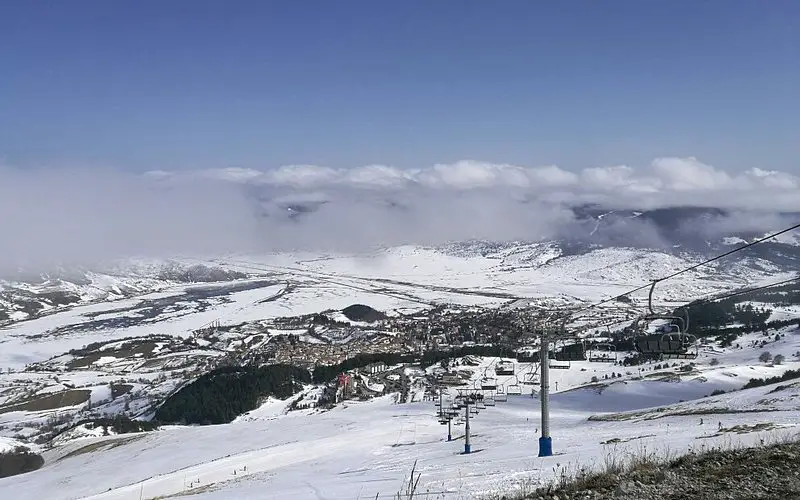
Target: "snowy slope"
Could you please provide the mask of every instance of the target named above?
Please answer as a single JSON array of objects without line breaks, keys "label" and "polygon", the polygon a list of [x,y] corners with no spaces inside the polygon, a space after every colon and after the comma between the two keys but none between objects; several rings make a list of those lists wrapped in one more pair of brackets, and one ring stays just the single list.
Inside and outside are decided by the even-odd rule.
[{"label": "snowy slope", "polygon": [[[434,418],[435,407],[429,402],[393,406],[388,398],[337,408],[324,414],[295,416],[209,427],[172,428],[147,435],[131,435],[76,441],[45,456],[47,463],[41,471],[0,481],[0,492],[12,498],[91,498],[118,499],[192,493],[191,498],[310,498],[317,498],[324,491],[324,498],[387,497],[398,490],[416,460],[424,489],[447,493],[446,498],[470,498],[476,494],[507,490],[528,477],[535,481],[549,479],[560,466],[592,466],[609,453],[621,453],[646,445],[651,450],[679,452],[719,445],[757,442],[772,431],[796,432],[800,388],[787,389],[774,397],[781,401],[767,412],[741,413],[756,408],[774,387],[753,389],[739,393],[708,398],[707,403],[729,410],[698,421],[704,414],[657,414],[658,420],[613,418],[608,421],[587,421],[599,405],[606,412],[630,409],[630,401],[660,382],[630,382],[629,389],[605,396],[558,394],[553,397],[553,433],[556,457],[536,459],[538,399],[520,396],[482,411],[472,422],[474,455],[460,455],[464,439],[446,442],[443,429]],[[719,432],[719,428],[762,424],[763,432]],[[677,390],[646,401],[668,403],[690,395]],[[585,399],[601,398],[603,403],[586,404]],[[681,411],[693,406],[682,404]],[[64,477],[73,478],[63,485]]]},{"label": "snowy slope", "polygon": [[[749,343],[765,337],[757,333],[740,338],[743,348],[705,348],[691,372],[654,362],[638,367],[623,367],[605,363],[573,362],[568,370],[552,370],[552,433],[556,455],[549,458],[536,458],[539,421],[539,400],[527,392],[485,409],[471,420],[473,455],[463,455],[463,427],[454,428],[456,441],[446,442],[446,428],[437,423],[433,401],[395,404],[392,394],[365,402],[347,402],[329,411],[284,412],[288,403],[272,399],[261,408],[230,424],[204,427],[168,427],[153,433],[80,439],[46,452],[44,468],[29,474],[0,480],[0,496],[12,498],[66,498],[129,499],[185,494],[189,498],[376,498],[388,498],[400,489],[416,460],[423,490],[440,493],[445,498],[472,498],[482,494],[513,489],[525,481],[547,481],[563,469],[598,466],[610,453],[619,456],[645,448],[657,453],[677,453],[719,446],[736,446],[797,434],[800,411],[800,383],[785,382],[777,391],[775,385],[737,391],[752,377],[772,376],[800,367],[791,354],[800,350],[800,332],[785,328],[783,337],[764,348],[787,356],[786,365],[772,366],[756,360],[762,348]],[[459,368],[472,372],[471,382],[478,380],[498,362],[498,358],[482,358],[476,366],[466,364]],[[516,375],[527,371],[528,365],[515,363]],[[502,376],[497,381],[509,386],[514,376]],[[603,377],[610,372],[620,372],[620,377],[609,381]],[[712,397],[711,392],[721,389],[729,392]],[[595,375],[601,383],[589,383]]]},{"label": "snowy slope", "polygon": [[[414,379],[407,404],[396,404],[396,393],[359,403],[347,402],[329,411],[287,411],[293,401],[271,400],[230,424],[204,427],[169,427],[153,433],[103,436],[82,427],[60,437],[45,454],[46,466],[33,473],[0,480],[0,498],[148,498],[191,493],[191,498],[321,498],[389,497],[399,489],[417,459],[425,488],[449,498],[463,498],[514,487],[522,480],[548,480],[560,466],[598,463],[609,453],[646,444],[651,449],[671,447],[675,451],[737,439],[750,443],[768,432],[793,430],[799,414],[797,386],[770,395],[772,387],[736,392],[752,377],[770,377],[798,367],[799,335],[792,327],[781,330],[783,338],[755,333],[738,338],[741,348],[703,347],[694,367],[680,372],[682,362],[625,367],[608,363],[572,362],[568,370],[552,370],[553,432],[558,457],[543,460],[535,458],[539,424],[538,387],[523,385],[522,394],[481,412],[473,422],[473,456],[459,455],[464,441],[444,442],[444,429],[439,425],[417,368],[404,369]],[[303,323],[274,323],[281,318],[325,312],[329,318],[342,319],[341,310],[353,304],[366,304],[392,317],[446,305],[455,310],[477,306],[498,307],[511,304],[583,304],[612,296],[698,262],[698,257],[630,248],[607,248],[569,254],[550,244],[518,243],[481,250],[408,246],[354,254],[289,253],[219,258],[204,264],[223,271],[214,282],[186,283],[181,265],[153,278],[157,263],[135,264],[127,276],[96,275],[91,284],[114,293],[92,295],[85,284],[73,289],[80,301],[41,310],[45,313],[0,327],[0,368],[17,370],[0,374],[0,436],[33,437],[49,420],[86,414],[90,408],[116,415],[130,402],[132,414],[149,415],[153,404],[223,356],[264,345],[273,336],[291,333],[312,344],[327,345],[324,326],[312,337]],[[670,309],[680,302],[726,290],[783,279],[791,273],[756,259],[746,259],[724,265],[704,267],[658,286],[655,304]],[[76,397],[43,410],[23,410],[18,406],[50,394]],[[638,294],[632,304],[597,311],[587,324],[620,312],[642,312],[644,294]],[[461,366],[474,384],[491,371],[498,358],[481,358],[476,366]],[[496,377],[503,389],[520,383],[519,374],[535,370],[532,364],[515,363],[517,376]],[[757,361],[760,352],[784,355],[786,362],[778,367]],[[757,432],[715,434],[722,428],[761,423]],[[774,308],[772,320],[798,317],[797,306]],[[194,333],[215,324],[218,345]],[[112,341],[95,352],[66,354],[91,343]],[[46,362],[39,371],[21,371],[29,363]],[[126,396],[114,396],[114,387],[124,386]],[[700,426],[699,413],[715,413]],[[318,388],[307,387],[305,397],[310,399]],[[120,340],[137,337],[133,348]],[[368,337],[345,332],[347,340]],[[380,390],[377,379],[368,385]]]},{"label": "snowy slope", "polygon": [[[408,312],[443,304],[497,306],[519,298],[542,300],[555,297],[570,302],[599,300],[696,262],[667,254],[631,249],[605,249],[578,256],[550,259],[552,247],[532,245],[517,248],[500,259],[478,256],[455,256],[420,247],[401,247],[370,254],[352,255],[282,254],[232,258],[217,261],[212,267],[228,268],[228,272],[251,274],[251,280],[268,279],[267,283],[238,291],[200,294],[192,292],[199,286],[159,281],[160,291],[127,299],[115,294],[115,301],[83,306],[74,306],[0,329],[0,367],[19,367],[101,339],[158,333],[167,333],[181,336],[214,321],[232,324],[272,317],[289,316],[341,309],[355,303],[364,303],[379,310]],[[657,301],[684,300],[746,284],[786,277],[785,273],[767,273],[745,268],[722,271],[711,267],[687,274],[663,284],[658,288]],[[522,253],[537,264],[517,267]],[[168,300],[174,302],[155,311],[151,303]],[[236,286],[242,280],[227,282]]]}]

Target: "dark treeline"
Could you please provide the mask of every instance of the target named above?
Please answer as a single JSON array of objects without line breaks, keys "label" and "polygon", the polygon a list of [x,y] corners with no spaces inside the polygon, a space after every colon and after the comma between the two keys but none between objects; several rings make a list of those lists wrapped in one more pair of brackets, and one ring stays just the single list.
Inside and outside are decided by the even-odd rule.
[{"label": "dark treeline", "polygon": [[745,389],[759,387],[776,383],[800,378],[800,370],[788,370],[780,376],[770,377],[762,379],[760,378],[751,378],[747,384],[742,388]]},{"label": "dark treeline", "polygon": [[260,401],[267,396],[274,396],[282,399],[287,398],[296,392],[298,383],[311,383],[311,376],[308,370],[298,367],[278,364],[261,367],[248,366],[240,367],[222,367],[205,374],[172,395],[156,410],[155,421],[166,423],[201,424],[213,424],[228,423],[238,416],[257,407]]},{"label": "dark treeline", "polygon": [[684,310],[688,308],[690,320],[690,330],[701,335],[714,333],[724,329],[726,325],[733,323],[740,323],[744,326],[738,328],[742,330],[752,332],[765,327],[766,323],[772,312],[771,310],[763,307],[756,308],[751,304],[736,304],[732,298],[717,302],[701,302],[690,304],[684,308],[677,309],[674,313],[679,316],[683,316]]},{"label": "dark treeline", "polygon": [[777,328],[798,322],[794,320],[782,325],[778,322],[767,322],[771,313],[770,309],[763,307],[755,307],[751,304],[742,304],[742,302],[758,302],[780,306],[796,305],[800,303],[800,283],[795,283],[753,292],[713,302],[699,301],[694,302],[675,310],[674,315],[683,316],[684,309],[688,308],[691,326],[690,330],[699,335],[708,336],[723,333],[731,333],[727,330],[735,330],[724,326],[733,323],[740,323],[744,326],[735,329],[737,333],[747,333],[768,328]]}]

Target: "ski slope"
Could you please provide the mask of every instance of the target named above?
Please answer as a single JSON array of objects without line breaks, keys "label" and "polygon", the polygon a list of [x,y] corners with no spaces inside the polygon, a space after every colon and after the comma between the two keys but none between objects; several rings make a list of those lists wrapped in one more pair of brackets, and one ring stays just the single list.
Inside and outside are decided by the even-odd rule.
[{"label": "ski slope", "polygon": [[[684,415],[645,420],[587,422],[593,412],[630,409],[632,400],[665,382],[629,382],[626,389],[602,396],[588,389],[576,393],[556,394],[552,400],[552,432],[556,456],[537,459],[538,399],[518,395],[487,409],[471,420],[473,454],[463,456],[463,430],[456,429],[454,442],[446,442],[446,430],[434,418],[435,407],[430,402],[393,405],[391,395],[365,403],[345,405],[319,415],[291,415],[271,420],[242,422],[210,427],[176,427],[141,436],[129,435],[75,441],[44,456],[48,464],[31,474],[0,480],[0,491],[4,498],[26,499],[53,498],[134,499],[186,494],[194,498],[323,498],[332,499],[389,497],[400,488],[416,460],[424,489],[462,498],[513,489],[523,480],[548,481],[560,466],[576,467],[601,463],[606,453],[624,454],[640,447],[674,453],[729,444],[751,444],[769,435],[769,431],[740,434],[722,433],[716,436],[719,427],[764,424],[773,432],[796,432],[800,388],[787,389],[777,410],[758,413],[735,413],[757,407],[771,386],[707,399],[734,412],[710,416]],[[646,403],[669,403],[683,395],[679,390],[648,398]]]},{"label": "ski slope", "polygon": [[[677,452],[719,445],[746,444],[797,431],[800,390],[795,386],[770,394],[774,386],[737,392],[750,378],[775,376],[799,366],[793,354],[800,351],[799,332],[785,328],[780,340],[758,333],[740,337],[741,348],[704,347],[690,372],[679,372],[681,362],[625,367],[607,363],[571,362],[568,370],[551,370],[553,458],[536,458],[540,424],[538,386],[524,386],[521,393],[484,410],[472,420],[473,454],[463,456],[463,430],[455,429],[455,442],[446,442],[446,428],[438,423],[433,401],[423,401],[424,387],[412,386],[411,403],[396,404],[396,393],[362,402],[347,402],[329,410],[287,411],[291,401],[273,400],[229,424],[203,427],[168,427],[152,433],[103,436],[78,430],[62,437],[44,455],[46,463],[39,471],[0,480],[0,498],[28,499],[253,498],[391,498],[403,485],[416,461],[422,485],[435,498],[471,498],[550,480],[564,469],[601,465],[608,454],[622,455],[641,449]],[[212,322],[229,325],[343,309],[358,302],[394,316],[446,304],[454,307],[497,306],[557,298],[564,303],[584,303],[607,298],[694,263],[672,255],[629,249],[606,249],[559,258],[553,247],[530,245],[487,256],[455,255],[420,247],[402,247],[371,254],[349,255],[286,254],[230,257],[213,262],[218,267],[248,274],[248,278],[203,285],[172,284],[136,297],[115,296],[113,301],[65,307],[0,328],[0,367],[22,369],[26,364],[53,359],[56,371],[0,373],[0,387],[14,390],[0,395],[0,404],[14,401],[30,387],[42,394],[64,390],[68,385],[90,391],[89,404],[107,401],[110,384],[136,359],[116,359],[112,349],[82,369],[59,371],[70,361],[65,352],[93,343],[156,333],[183,339]],[[732,274],[710,266],[659,285],[656,302],[662,307],[739,286],[779,280],[787,276],[743,268]],[[0,414],[1,435],[33,436],[32,429],[66,408],[44,411],[10,411]],[[458,366],[472,374],[466,387],[474,386],[499,360],[483,357],[476,366]],[[131,391],[145,390],[160,368],[139,373]],[[179,384],[177,377],[152,384],[153,395],[165,395]],[[762,350],[786,356],[784,365],[773,366],[757,361]],[[774,318],[797,317],[797,308],[775,308]],[[198,347],[175,353],[175,357],[210,356]],[[504,389],[521,380],[510,375],[495,378]],[[514,363],[517,375],[533,370],[530,364]],[[119,412],[123,402],[118,398],[102,408]],[[146,401],[135,402],[134,410],[143,410]],[[157,354],[165,342],[158,340],[154,350]],[[729,392],[710,397],[716,389]]]},{"label": "ski slope", "polygon": [[[747,445],[797,434],[800,411],[800,383],[785,382],[777,392],[775,385],[737,391],[749,378],[773,376],[800,365],[790,355],[800,349],[800,332],[786,329],[785,336],[763,348],[787,357],[786,365],[772,366],[756,361],[761,348],[749,346],[748,341],[766,338],[759,334],[742,337],[743,349],[705,349],[696,361],[695,370],[676,379],[678,368],[656,369],[656,362],[638,367],[622,367],[607,363],[573,362],[568,370],[551,370],[552,432],[555,457],[537,458],[540,417],[539,398],[527,392],[485,409],[471,420],[473,454],[463,455],[463,427],[454,427],[454,441],[446,442],[446,426],[439,425],[433,400],[397,405],[393,394],[363,402],[346,402],[328,411],[310,410],[286,412],[290,401],[273,400],[230,424],[212,426],[168,427],[152,433],[78,439],[44,453],[45,467],[32,473],[0,480],[0,497],[20,499],[127,499],[168,497],[202,499],[247,498],[289,498],[310,499],[391,498],[403,485],[416,461],[422,490],[437,492],[438,498],[472,498],[547,481],[563,472],[601,465],[610,453],[619,458],[645,449],[667,455],[714,447]],[[479,365],[458,367],[473,372],[469,382],[476,382],[498,362],[498,358],[480,358]],[[613,371],[623,374],[619,379],[605,380],[604,375]],[[516,374],[528,370],[528,364],[515,364]],[[510,384],[514,376],[497,377],[500,384]],[[731,391],[714,397],[708,394],[718,389]],[[601,379],[600,383],[589,382],[594,375]]]}]

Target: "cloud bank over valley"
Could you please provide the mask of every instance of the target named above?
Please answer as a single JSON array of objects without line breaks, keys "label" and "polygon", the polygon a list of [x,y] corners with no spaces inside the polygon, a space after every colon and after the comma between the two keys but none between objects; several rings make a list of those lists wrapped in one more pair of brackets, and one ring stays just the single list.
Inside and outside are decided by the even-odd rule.
[{"label": "cloud bank over valley", "polygon": [[[0,166],[0,207],[4,216],[0,255],[0,271],[70,264],[91,265],[100,261],[135,256],[157,257],[222,255],[236,253],[296,250],[356,251],[376,246],[410,244],[432,245],[467,239],[512,240],[538,240],[568,237],[589,229],[576,207],[594,206],[603,209],[651,210],[665,207],[698,206],[724,209],[714,220],[699,219],[686,230],[717,235],[740,231],[766,232],[788,222],[786,212],[800,211],[800,176],[757,168],[732,173],[691,158],[658,158],[646,167],[615,166],[591,167],[572,172],[555,166],[529,167],[467,160],[414,169],[377,165],[340,169],[310,165],[292,165],[269,169],[231,168],[203,170],[153,171],[142,174],[111,169],[69,168],[20,169]],[[665,245],[648,221],[631,221],[617,228],[616,240],[623,241],[630,235]]]}]

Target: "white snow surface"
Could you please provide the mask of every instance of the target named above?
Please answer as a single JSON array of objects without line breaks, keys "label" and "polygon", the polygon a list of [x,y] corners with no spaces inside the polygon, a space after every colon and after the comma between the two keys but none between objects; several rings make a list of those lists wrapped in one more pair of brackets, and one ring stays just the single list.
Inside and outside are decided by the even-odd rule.
[{"label": "white snow surface", "polygon": [[[800,350],[800,332],[785,328],[783,340],[755,333],[736,340],[741,348],[703,348],[695,370],[677,379],[677,367],[622,367],[604,363],[572,362],[569,370],[551,370],[553,458],[536,458],[540,423],[538,387],[524,386],[522,393],[483,411],[471,421],[473,454],[463,456],[463,427],[454,426],[454,442],[446,442],[446,427],[438,424],[433,401],[422,401],[424,390],[412,386],[412,403],[396,404],[395,393],[364,402],[347,402],[329,410],[288,411],[291,401],[272,400],[227,425],[170,427],[152,433],[103,436],[78,428],[73,440],[44,452],[45,466],[29,474],[0,479],[0,499],[133,499],[164,497],[202,499],[242,498],[313,499],[391,498],[404,484],[416,460],[422,489],[435,498],[470,498],[516,488],[522,480],[547,481],[563,466],[596,465],[607,455],[640,448],[679,452],[722,444],[750,444],[777,432],[796,433],[800,414],[800,387],[787,382],[788,388],[770,394],[775,386],[738,391],[750,378],[775,376],[800,366],[792,355]],[[603,249],[580,256],[559,257],[550,245],[526,245],[487,256],[453,255],[422,247],[400,247],[373,254],[349,255],[290,254],[230,257],[214,263],[275,282],[207,300],[202,308],[184,296],[193,285],[172,285],[156,293],[63,309],[0,329],[0,367],[20,368],[93,342],[157,333],[184,337],[214,321],[226,324],[342,309],[357,302],[385,312],[419,310],[439,304],[492,306],[555,297],[575,302],[604,299],[695,263],[691,260],[655,252],[627,249]],[[724,290],[786,278],[745,268],[723,276],[710,266],[658,285],[657,300],[662,307]],[[179,301],[147,321],[94,327],[92,321],[141,316],[143,301],[179,297]],[[111,393],[100,372],[80,371],[69,373],[69,381],[91,389],[92,404],[109,399]],[[719,427],[759,424],[771,424],[772,430],[715,436]],[[491,371],[496,358],[478,358],[479,365],[458,367],[472,373],[472,383]],[[757,361],[761,350],[786,356],[784,365],[774,366]],[[783,308],[773,313],[773,320],[794,316],[797,308]],[[15,422],[21,412],[0,414],[0,424]],[[43,380],[47,391],[61,390],[61,383]],[[500,376],[497,382],[507,388],[516,377]],[[517,375],[530,370],[532,365],[516,364]],[[595,414],[605,414],[611,421],[588,420]],[[100,358],[93,369],[100,369],[112,356]],[[17,441],[0,437],[0,449]],[[713,409],[714,415],[696,415],[696,411]],[[713,390],[735,391],[711,397]],[[13,380],[18,375],[3,373],[0,377]],[[623,441],[613,445],[601,444],[611,439]]]},{"label": "white snow surface", "polygon": [[[384,249],[373,253],[325,255],[301,253],[230,257],[213,261],[212,265],[251,274],[253,281],[268,279],[275,283],[208,299],[202,308],[189,296],[196,288],[221,286],[225,283],[202,285],[172,285],[161,290],[136,297],[58,309],[48,314],[0,328],[0,367],[20,369],[26,364],[41,361],[93,342],[156,333],[186,337],[194,330],[216,321],[227,325],[270,318],[341,310],[352,304],[361,303],[391,314],[400,311],[407,313],[441,304],[497,306],[513,302],[556,298],[585,304],[612,296],[695,263],[691,260],[654,251],[618,248],[596,250],[584,255],[560,257],[552,246],[545,244],[512,247],[487,256],[447,254],[435,249],[412,246]],[[786,278],[788,273],[766,273],[745,267],[723,276],[711,265],[660,284],[656,296],[659,305],[688,300],[720,291]],[[156,318],[143,318],[147,303],[172,297],[176,304],[157,313]],[[92,322],[115,318],[129,319],[128,324],[93,326]],[[238,280],[230,283],[240,284],[249,280]]]},{"label": "white snow surface", "polygon": [[30,449],[30,446],[22,442],[12,438],[4,437],[0,436],[0,454],[9,453],[19,448]]},{"label": "white snow surface", "polygon": [[[780,391],[774,385],[738,391],[750,378],[775,376],[800,366],[790,355],[800,349],[800,333],[788,327],[778,341],[759,333],[740,337],[741,348],[703,348],[693,371],[677,379],[680,368],[655,362],[633,368],[606,363],[572,362],[568,370],[551,370],[553,458],[537,458],[540,417],[538,386],[523,386],[522,394],[485,409],[471,420],[473,454],[463,455],[463,426],[453,426],[454,442],[446,441],[446,426],[439,425],[432,400],[397,405],[393,394],[362,402],[348,401],[328,411],[310,410],[286,412],[292,400],[269,399],[264,405],[229,424],[212,426],[171,426],[152,433],[96,437],[81,432],[81,438],[43,453],[47,463],[39,471],[0,480],[0,497],[20,499],[128,499],[170,496],[195,499],[260,498],[338,499],[390,497],[400,490],[416,460],[422,491],[439,492],[440,498],[478,498],[489,493],[511,491],[525,481],[550,481],[561,467],[596,466],[609,454],[634,453],[642,447],[661,453],[679,453],[718,446],[750,445],[765,439],[797,434],[800,411],[800,382],[786,381]],[[471,358],[477,365],[462,363],[457,369],[471,373],[470,384],[490,373],[499,358]],[[506,388],[535,365],[514,362],[515,375],[494,377]],[[786,355],[786,363],[777,367],[756,360],[762,349]],[[750,426],[765,424],[765,430],[740,433],[719,431],[719,427]],[[725,395],[709,396],[714,390],[726,390]],[[590,377],[599,377],[600,384],[590,384]],[[757,345],[764,339],[770,343],[762,348]],[[595,414],[607,420],[588,419]],[[612,372],[621,377],[605,379]],[[456,393],[451,389],[445,399]]]},{"label": "white snow surface", "polygon": [[[154,433],[78,440],[45,454],[46,466],[32,473],[0,480],[0,493],[5,498],[25,499],[54,498],[128,499],[187,494],[186,498],[212,499],[235,498],[323,498],[332,499],[389,497],[400,489],[416,460],[423,490],[441,492],[447,498],[469,498],[493,492],[513,490],[523,479],[548,480],[559,465],[600,463],[607,453],[623,453],[645,445],[651,450],[681,452],[730,443],[731,433],[715,437],[719,424],[726,428],[744,424],[769,423],[788,432],[796,432],[800,388],[786,389],[776,396],[780,402],[769,405],[773,411],[735,413],[744,410],[763,407],[771,386],[702,399],[703,404],[731,412],[713,415],[674,415],[652,412],[653,421],[637,413],[607,422],[586,420],[593,413],[627,410],[698,396],[694,384],[632,381],[615,383],[601,393],[589,388],[553,395],[552,415],[555,457],[537,458],[538,399],[527,396],[513,396],[471,419],[473,454],[463,456],[463,428],[454,429],[455,441],[446,442],[446,429],[435,420],[435,406],[430,402],[393,405],[390,395],[364,403],[350,403],[323,413],[295,415],[206,427],[173,427]],[[734,444],[751,444],[764,437],[765,433],[733,434]],[[614,446],[602,443],[610,439],[631,440]],[[682,403],[682,408],[694,408],[695,404]]]}]

